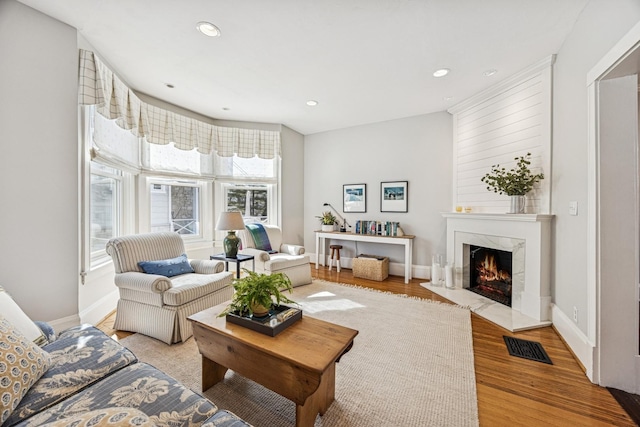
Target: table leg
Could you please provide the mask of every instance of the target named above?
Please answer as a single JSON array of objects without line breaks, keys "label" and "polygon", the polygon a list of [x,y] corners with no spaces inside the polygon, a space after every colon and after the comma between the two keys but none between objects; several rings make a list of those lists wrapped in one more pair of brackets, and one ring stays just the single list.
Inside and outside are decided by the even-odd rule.
[{"label": "table leg", "polygon": [[225,271],[229,272],[227,271],[229,271],[228,266],[229,265],[228,261],[225,261]]},{"label": "table leg", "polygon": [[224,379],[227,368],[209,359],[202,355],[202,390],[203,392],[207,390],[211,387]]},{"label": "table leg", "polygon": [[241,270],[240,266],[241,262],[239,260],[237,261],[236,262],[236,276],[239,280],[240,276],[240,270]]},{"label": "table leg", "polygon": [[319,269],[319,244],[320,238],[317,232],[316,235],[316,245],[315,268],[318,269]]},{"label": "table leg", "polygon": [[332,403],[335,399],[335,363],[332,364],[322,375],[319,387],[313,394],[309,396],[303,405],[296,405],[296,427],[313,427],[317,414],[324,415]]}]

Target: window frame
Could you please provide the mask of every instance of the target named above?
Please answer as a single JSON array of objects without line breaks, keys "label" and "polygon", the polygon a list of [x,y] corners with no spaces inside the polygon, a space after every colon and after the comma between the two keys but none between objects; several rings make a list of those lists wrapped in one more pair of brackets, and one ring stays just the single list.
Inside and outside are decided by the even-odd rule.
[{"label": "window frame", "polygon": [[199,201],[198,202],[198,208],[199,234],[179,234],[182,238],[185,244],[195,244],[212,239],[212,227],[207,219],[211,217],[212,207],[211,186],[212,188],[211,180],[194,178],[190,179],[167,176],[156,174],[143,173],[139,177],[139,181],[138,192],[140,196],[138,199],[138,222],[141,232],[151,232],[151,195],[153,191],[152,186],[156,184],[174,186],[182,186],[198,188]]}]

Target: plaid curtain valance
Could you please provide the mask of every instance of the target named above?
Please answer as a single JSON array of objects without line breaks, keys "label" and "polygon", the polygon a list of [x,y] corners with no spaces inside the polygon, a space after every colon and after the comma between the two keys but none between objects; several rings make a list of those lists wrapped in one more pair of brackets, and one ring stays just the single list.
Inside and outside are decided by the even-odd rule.
[{"label": "plaid curtain valance", "polygon": [[115,75],[93,52],[80,49],[79,89],[79,105],[95,105],[98,113],[109,119],[114,120],[121,127],[130,131],[137,137],[144,138],[150,143],[164,145],[173,142],[175,147],[184,150],[197,149],[200,153],[209,154],[215,151],[220,157],[231,157],[235,155],[245,158],[257,157],[265,159],[272,159],[280,155],[280,132],[226,127],[217,126],[171,112],[144,102]]}]

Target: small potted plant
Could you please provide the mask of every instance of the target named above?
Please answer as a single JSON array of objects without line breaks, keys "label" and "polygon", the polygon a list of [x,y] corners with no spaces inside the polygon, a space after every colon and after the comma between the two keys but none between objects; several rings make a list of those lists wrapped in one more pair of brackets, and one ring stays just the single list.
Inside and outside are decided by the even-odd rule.
[{"label": "small potted plant", "polygon": [[248,275],[234,280],[233,285],[235,292],[230,305],[218,316],[220,317],[232,312],[241,316],[250,315],[250,316],[261,317],[268,314],[274,304],[279,305],[281,303],[296,303],[294,301],[285,296],[283,292],[292,293],[292,285],[290,279],[283,273],[274,273],[269,275],[255,272],[243,269]]},{"label": "small potted plant", "polygon": [[320,219],[322,232],[323,231],[334,231],[334,225],[337,221],[337,219],[335,215],[334,215],[329,211],[324,211],[321,216],[316,217]]},{"label": "small potted plant", "polygon": [[544,173],[533,174],[529,168],[531,153],[527,153],[526,156],[515,157],[516,162],[516,166],[508,171],[503,167],[498,164],[492,166],[491,172],[482,177],[481,181],[487,184],[487,190],[500,194],[506,194],[511,197],[511,207],[509,213],[524,213],[525,203],[524,199],[526,194],[533,189],[533,186],[544,178]]}]

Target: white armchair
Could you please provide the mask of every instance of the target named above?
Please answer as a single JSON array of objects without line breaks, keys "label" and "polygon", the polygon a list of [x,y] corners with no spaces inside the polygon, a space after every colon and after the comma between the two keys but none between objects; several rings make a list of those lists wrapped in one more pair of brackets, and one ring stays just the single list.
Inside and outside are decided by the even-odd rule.
[{"label": "white armchair", "polygon": [[[106,246],[106,251],[113,259],[115,270],[115,283],[119,290],[120,298],[118,302],[114,329],[136,332],[156,338],[168,344],[184,341],[193,335],[191,322],[187,321],[188,316],[231,299],[233,295],[233,273],[224,272],[224,263],[219,261],[203,260],[185,260],[181,266],[192,272],[170,276],[145,273],[139,262],[155,262],[161,264],[163,260],[173,259],[186,253],[181,236],[172,232],[161,232],[118,237],[111,239]],[[175,268],[171,264],[166,268]],[[181,273],[175,271],[170,274]]]},{"label": "white armchair", "polygon": [[250,232],[246,228],[238,233],[242,243],[242,248],[239,253],[247,255],[253,255],[255,259],[256,272],[268,274],[281,272],[287,275],[291,281],[294,287],[311,283],[312,280],[309,255],[305,255],[305,248],[299,245],[282,243],[282,233],[279,227],[272,225],[263,225],[268,237],[270,245],[276,253],[271,253],[257,248]]}]

